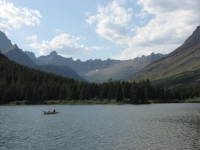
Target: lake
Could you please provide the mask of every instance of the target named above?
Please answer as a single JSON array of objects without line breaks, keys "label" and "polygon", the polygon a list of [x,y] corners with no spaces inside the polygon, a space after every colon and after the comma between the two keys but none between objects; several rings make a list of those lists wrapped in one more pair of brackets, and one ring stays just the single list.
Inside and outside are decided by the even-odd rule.
[{"label": "lake", "polygon": [[[51,150],[55,149],[60,150],[127,150],[162,149],[179,150],[186,149],[195,150],[200,149],[200,104],[159,104],[137,105],[42,105],[20,106],[0,106],[0,149],[3,150],[21,150],[25,149],[32,150]],[[41,110],[55,109],[60,112],[59,114],[49,115],[44,115]]]}]

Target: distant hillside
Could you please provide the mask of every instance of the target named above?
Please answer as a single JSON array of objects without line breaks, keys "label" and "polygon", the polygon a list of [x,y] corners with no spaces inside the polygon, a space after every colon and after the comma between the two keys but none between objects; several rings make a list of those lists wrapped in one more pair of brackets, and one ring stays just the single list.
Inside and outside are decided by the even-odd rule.
[{"label": "distant hillside", "polygon": [[104,61],[100,59],[90,60],[83,62],[79,60],[74,61],[72,58],[66,58],[61,56],[57,54],[58,53],[54,51],[50,53],[50,55],[38,57],[36,63],[41,64],[41,63],[46,64],[62,65],[66,65],[72,67],[77,73],[83,77],[88,81],[93,82],[105,82],[109,79],[111,78],[114,80],[121,80],[135,73],[141,69],[142,68],[143,68],[151,62],[160,58],[164,56],[165,55],[160,54],[156,54],[152,53],[151,55],[133,59],[131,60],[124,60],[124,61],[108,59]]},{"label": "distant hillside", "polygon": [[143,69],[134,75],[127,79],[127,80],[132,81],[136,80],[137,81],[141,79],[145,79],[147,78],[154,82],[153,83],[165,86],[174,86],[187,85],[200,81],[200,26],[198,26],[191,36],[185,41],[183,45],[182,45],[172,52],[164,57],[158,60],[153,62]]},{"label": "distant hillside", "polygon": [[83,62],[78,59],[79,60],[74,60],[71,58],[66,58],[59,55],[58,55],[56,51],[52,51],[49,55],[45,56],[41,56],[36,59],[45,64],[63,65],[67,65],[71,67],[81,75],[83,76],[85,73],[91,70],[102,69],[107,68],[108,65],[114,64],[120,62],[119,60],[114,60],[108,59],[104,61],[103,61],[100,59],[90,60],[86,60],[88,61]]},{"label": "distant hillside", "polygon": [[117,63],[112,64],[107,66],[107,68],[103,69],[92,70],[88,71],[89,72],[85,74],[85,78],[90,81],[97,82],[104,82],[111,78],[114,80],[122,80],[137,72],[141,69],[143,68],[153,61],[158,59],[164,56],[163,54],[156,54],[152,53],[152,54],[148,56],[144,56],[136,58],[131,60],[127,60],[121,61]]}]

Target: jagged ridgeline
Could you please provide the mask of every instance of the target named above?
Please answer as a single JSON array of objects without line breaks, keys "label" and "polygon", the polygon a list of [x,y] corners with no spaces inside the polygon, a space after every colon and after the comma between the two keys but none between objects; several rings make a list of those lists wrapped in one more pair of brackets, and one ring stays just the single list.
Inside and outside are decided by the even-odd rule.
[{"label": "jagged ridgeline", "polygon": [[91,59],[86,61],[82,61],[78,59],[76,60],[71,59],[73,58],[66,58],[59,55],[58,55],[56,51],[51,52],[49,55],[45,56],[41,56],[37,58],[35,57],[34,53],[26,51],[24,52],[37,64],[46,64],[63,65],[67,65],[74,69],[77,73],[88,81],[91,82],[99,82],[97,83],[107,82],[110,77],[114,80],[122,80],[132,75],[153,61],[163,57],[165,55],[161,54],[156,54],[152,53],[148,56],[143,56],[128,60],[122,60],[124,61],[119,60],[109,59],[105,60],[97,59],[93,60]]}]

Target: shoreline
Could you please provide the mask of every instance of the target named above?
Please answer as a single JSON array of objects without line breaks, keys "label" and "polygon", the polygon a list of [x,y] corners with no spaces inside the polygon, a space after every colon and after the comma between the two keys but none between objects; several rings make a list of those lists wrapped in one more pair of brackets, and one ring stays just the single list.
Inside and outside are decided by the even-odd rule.
[{"label": "shoreline", "polygon": [[[162,102],[155,102],[154,100],[149,100],[149,102],[147,103],[130,103],[130,101],[126,101],[118,102],[114,99],[110,100],[106,99],[102,100],[49,100],[39,103],[31,103],[25,100],[21,101],[13,101],[7,104],[0,105],[0,106],[9,105],[7,106],[18,105],[98,105],[96,104],[108,105],[113,104],[111,105],[115,105],[132,104],[136,104],[134,105],[141,104],[161,104]],[[200,103],[200,97],[194,97],[196,98],[183,100],[176,102],[163,102],[163,103],[163,104],[172,103]]]}]

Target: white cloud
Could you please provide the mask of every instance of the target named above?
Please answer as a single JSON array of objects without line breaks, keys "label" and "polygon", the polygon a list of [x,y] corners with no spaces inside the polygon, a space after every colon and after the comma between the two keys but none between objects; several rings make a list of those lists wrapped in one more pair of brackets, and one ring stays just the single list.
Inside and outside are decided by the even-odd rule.
[{"label": "white cloud", "polygon": [[148,15],[146,11],[141,11],[140,13],[136,13],[135,16],[138,17],[144,18]]},{"label": "white cloud", "polygon": [[103,46],[91,46],[90,49],[95,50],[100,50],[104,48]]},{"label": "white cloud", "polygon": [[55,28],[57,29],[54,30],[58,33],[65,32],[63,30]]},{"label": "white cloud", "polygon": [[106,39],[116,43],[120,45],[124,43],[126,43],[129,38],[128,33],[127,35],[126,28],[128,23],[131,19],[132,8],[131,10],[131,8],[126,9],[120,6],[120,4],[124,4],[126,2],[124,1],[112,1],[114,2],[110,3],[105,7],[99,5],[97,9],[97,13],[96,15],[92,15],[87,18],[86,21],[89,24],[95,24],[96,22],[96,33],[100,35],[102,37]]},{"label": "white cloud", "polygon": [[86,16],[90,15],[90,12],[86,11],[85,10],[85,14]]},{"label": "white cloud", "polygon": [[67,56],[71,56],[77,54],[86,53],[90,53],[90,49],[84,45],[78,44],[78,40],[80,40],[79,36],[78,38],[77,38],[68,34],[64,33],[57,36],[50,41],[47,41],[43,40],[41,44],[37,43],[36,42],[28,45],[29,46],[35,49],[40,49],[40,54],[42,55],[46,55],[50,53],[50,52],[54,50],[58,52],[60,55]]},{"label": "white cloud", "polygon": [[0,22],[0,30],[4,32],[5,34],[9,34],[8,30],[12,30],[8,27],[10,26],[5,25],[5,24]]},{"label": "white cloud", "polygon": [[37,42],[37,35],[34,35],[27,37],[24,39],[31,40],[34,42]]},{"label": "white cloud", "polygon": [[[14,3],[10,3],[0,0],[0,29],[1,29],[8,32],[11,28],[15,28],[18,29],[23,25],[31,26],[35,26],[40,24],[40,20],[41,16],[39,11],[38,10],[34,10],[23,7],[16,7],[12,4]],[[4,26],[4,28],[1,27]]]},{"label": "white cloud", "polygon": [[147,12],[156,16],[145,26],[143,27],[138,27],[136,31],[137,35],[133,37],[131,41],[128,44],[128,48],[124,50],[121,56],[117,57],[123,59],[128,58],[134,58],[130,56],[133,56],[149,55],[152,52],[158,53],[162,53],[166,54],[174,50],[183,43],[186,38],[188,38],[200,23],[200,18],[196,15],[200,13],[200,1],[194,1],[186,0],[178,1],[170,0],[166,1],[154,0],[139,0],[138,3],[143,6],[143,11]]},{"label": "white cloud", "polygon": [[[171,0],[164,1],[156,0],[137,0],[137,5],[143,6],[142,7],[141,11],[136,13],[132,16],[133,9],[129,8],[125,8],[125,4],[114,1],[106,6],[98,6],[96,15],[92,15],[87,18],[86,21],[89,24],[94,24],[96,28],[96,33],[102,37],[119,45],[127,45],[120,55],[112,57],[115,59],[132,59],[138,56],[144,55],[148,55],[153,52],[166,54],[174,50],[183,43],[186,38],[193,32],[200,23],[200,18],[198,14],[200,14],[200,0],[175,0],[177,1]],[[143,26],[138,26],[135,22],[135,20],[141,19],[139,24]],[[131,36],[126,33],[135,33]]]},{"label": "white cloud", "polygon": [[88,24],[93,24],[95,22],[96,18],[96,16],[89,16],[88,20],[87,18],[86,21]]}]

